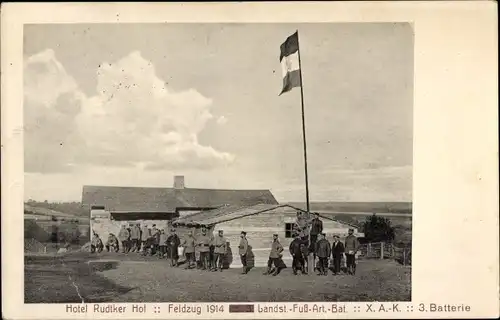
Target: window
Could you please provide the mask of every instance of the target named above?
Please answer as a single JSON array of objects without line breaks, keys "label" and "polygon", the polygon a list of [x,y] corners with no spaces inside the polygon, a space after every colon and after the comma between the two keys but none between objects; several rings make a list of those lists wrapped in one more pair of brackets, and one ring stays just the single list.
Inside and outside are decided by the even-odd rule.
[{"label": "window", "polygon": [[294,228],[295,223],[285,223],[285,238],[293,238]]}]

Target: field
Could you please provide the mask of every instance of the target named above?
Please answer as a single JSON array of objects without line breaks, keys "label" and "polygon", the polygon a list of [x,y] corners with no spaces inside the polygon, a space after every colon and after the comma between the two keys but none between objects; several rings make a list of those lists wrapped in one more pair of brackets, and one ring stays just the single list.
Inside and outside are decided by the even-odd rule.
[{"label": "field", "polygon": [[[355,212],[367,212],[368,214],[375,213],[387,213],[412,214],[412,202],[349,202],[327,201],[316,202],[312,201],[310,204],[310,210],[315,211],[346,212],[344,213]],[[287,202],[291,205],[300,208],[305,209],[306,205],[302,202]]]},{"label": "field", "polygon": [[[313,275],[293,276],[290,266],[275,277],[262,275],[264,270],[260,268],[252,269],[248,275],[241,275],[239,269],[228,269],[221,273],[170,267],[166,261],[155,258],[131,255],[104,253],[93,257],[89,253],[79,252],[60,257],[43,255],[33,256],[25,256],[25,303],[110,302],[162,302],[257,301],[263,302],[282,301],[409,301],[411,297],[411,268],[402,266],[391,260],[359,260],[356,276],[321,276]],[[88,260],[95,260],[90,265]]]}]

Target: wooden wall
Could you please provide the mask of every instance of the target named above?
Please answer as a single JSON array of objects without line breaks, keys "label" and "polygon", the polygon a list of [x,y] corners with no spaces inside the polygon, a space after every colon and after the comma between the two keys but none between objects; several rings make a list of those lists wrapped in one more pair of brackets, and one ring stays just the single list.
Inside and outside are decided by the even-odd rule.
[{"label": "wooden wall", "polygon": [[[141,225],[146,224],[150,229],[154,223],[158,229],[164,229],[168,233],[170,224],[170,220],[113,220],[109,217],[111,216],[109,212],[101,210],[96,211],[92,210],[91,213],[91,220],[90,222],[91,230],[97,233],[104,243],[107,240],[109,233],[113,233],[117,237],[122,224],[126,224],[126,225],[139,223]],[[92,237],[92,231],[90,235]]]},{"label": "wooden wall", "polygon": [[[247,238],[255,260],[255,264],[260,266],[266,265],[274,232],[278,234],[281,244],[285,247],[284,257],[285,263],[290,266],[291,260],[289,253],[288,248],[293,238],[286,238],[286,231],[285,229],[286,223],[294,223],[296,220],[296,211],[290,208],[282,207],[274,210],[221,223],[217,224],[214,228],[214,234],[223,229],[225,235],[233,249],[233,260],[236,268],[240,266],[240,261],[238,255],[238,247],[241,231],[247,231]],[[327,239],[331,241],[334,234],[340,235],[342,241],[346,236],[350,226],[334,221],[326,219],[321,219],[323,223],[324,231],[327,235]],[[355,229],[355,233],[359,236],[363,235]]]}]

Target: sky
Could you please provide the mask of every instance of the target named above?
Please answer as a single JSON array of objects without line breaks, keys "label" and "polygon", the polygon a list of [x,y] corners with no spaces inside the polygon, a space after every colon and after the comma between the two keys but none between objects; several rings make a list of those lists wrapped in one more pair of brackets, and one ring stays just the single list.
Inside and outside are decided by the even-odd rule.
[{"label": "sky", "polygon": [[302,68],[310,197],[311,201],[412,201],[413,31],[411,25],[404,23],[330,23],[326,24],[100,24],[24,25],[24,87],[25,199],[56,201],[81,201],[82,185],[98,185],[172,187],[174,175],[184,175],[187,188],[270,189],[279,201],[304,201],[305,193],[300,87],[281,95],[282,78],[279,56],[281,43],[298,29]]}]

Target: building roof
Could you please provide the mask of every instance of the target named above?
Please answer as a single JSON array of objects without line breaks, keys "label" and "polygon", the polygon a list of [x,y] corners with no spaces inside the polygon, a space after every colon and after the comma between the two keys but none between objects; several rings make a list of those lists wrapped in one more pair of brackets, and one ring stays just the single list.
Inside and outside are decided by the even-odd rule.
[{"label": "building roof", "polygon": [[[273,210],[280,208],[288,208],[296,211],[307,212],[303,210],[289,205],[258,204],[251,206],[224,206],[217,209],[195,213],[184,217],[179,218],[173,221],[173,225],[180,226],[212,226],[224,222]],[[358,226],[325,216],[318,214],[321,218],[334,221],[353,227],[358,228]]]},{"label": "building roof", "polygon": [[101,186],[83,186],[82,204],[86,206],[104,206],[106,211],[139,212],[175,212],[179,208],[194,208],[198,209],[211,208],[217,208],[223,205],[250,206],[261,203],[277,205],[278,203],[272,194],[269,190],[233,190],[211,189],[184,188],[180,189],[170,188],[132,187]]}]

